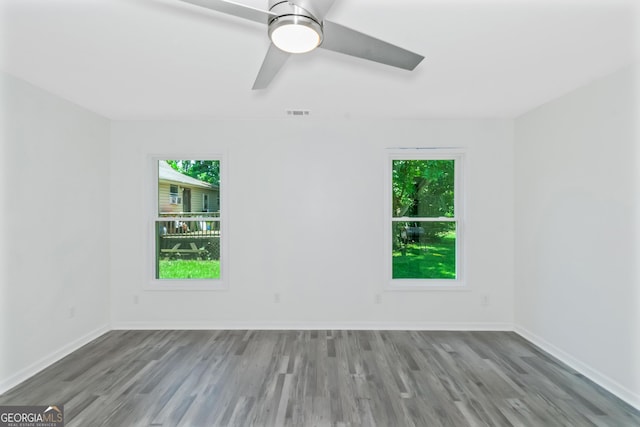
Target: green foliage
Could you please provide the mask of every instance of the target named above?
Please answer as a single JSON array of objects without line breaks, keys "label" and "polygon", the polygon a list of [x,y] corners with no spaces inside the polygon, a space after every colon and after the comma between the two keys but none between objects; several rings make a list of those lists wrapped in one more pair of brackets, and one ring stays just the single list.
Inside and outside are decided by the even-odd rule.
[{"label": "green foliage", "polygon": [[393,217],[409,216],[414,217],[454,217],[454,160],[394,160],[392,173],[393,205]]},{"label": "green foliage", "polygon": [[159,279],[216,279],[220,278],[220,261],[216,260],[159,260]]},{"label": "green foliage", "polygon": [[[392,171],[392,208],[394,217],[419,217],[430,218],[445,217],[454,218],[455,160],[394,160]],[[436,240],[444,233],[450,231],[451,224],[443,223],[436,223],[425,229],[426,237],[431,240]],[[420,223],[413,221],[408,221],[404,223],[395,223],[399,226],[419,227]]]},{"label": "green foliage", "polygon": [[217,160],[167,160],[167,163],[174,169],[179,172],[202,181],[207,182],[215,186],[219,186],[220,170],[220,162]]}]

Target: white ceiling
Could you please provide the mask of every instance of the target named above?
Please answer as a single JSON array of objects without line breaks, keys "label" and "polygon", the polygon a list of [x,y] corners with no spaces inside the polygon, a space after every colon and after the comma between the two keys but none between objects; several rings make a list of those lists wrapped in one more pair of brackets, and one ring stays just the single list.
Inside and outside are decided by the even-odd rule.
[{"label": "white ceiling", "polygon": [[[1,69],[111,119],[143,119],[262,118],[284,117],[287,109],[310,109],[312,117],[467,118],[512,118],[640,58],[640,1],[633,0],[337,0],[327,19],[412,50],[427,57],[412,73],[321,49],[292,58],[266,91],[250,91],[269,43],[265,26],[174,0],[0,0]],[[235,0],[254,7],[266,8],[267,0]]]}]

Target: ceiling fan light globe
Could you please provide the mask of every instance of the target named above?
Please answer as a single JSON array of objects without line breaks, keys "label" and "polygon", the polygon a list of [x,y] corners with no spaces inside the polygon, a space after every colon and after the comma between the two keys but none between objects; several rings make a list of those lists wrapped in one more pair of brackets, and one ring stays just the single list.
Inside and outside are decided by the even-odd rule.
[{"label": "ceiling fan light globe", "polygon": [[321,44],[323,35],[321,24],[314,20],[308,17],[296,15],[285,15],[277,18],[270,22],[269,27],[269,36],[274,45],[282,51],[290,53],[305,53],[313,50]]},{"label": "ceiling fan light globe", "polygon": [[309,52],[316,48],[320,43],[320,35],[313,29],[307,26],[298,24],[286,24],[276,28],[271,34],[271,40],[278,48],[286,52],[293,53],[304,53]]}]

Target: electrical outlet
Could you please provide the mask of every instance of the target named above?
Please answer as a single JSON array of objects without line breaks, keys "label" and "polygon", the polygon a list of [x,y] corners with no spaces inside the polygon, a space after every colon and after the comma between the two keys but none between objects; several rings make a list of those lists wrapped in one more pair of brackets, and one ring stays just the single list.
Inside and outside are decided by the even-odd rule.
[{"label": "electrical outlet", "polygon": [[490,304],[490,299],[488,294],[482,294],[481,297],[481,306],[484,307],[488,307]]},{"label": "electrical outlet", "polygon": [[381,294],[377,293],[379,294],[375,294],[374,300],[375,304],[381,304],[382,302]]},{"label": "electrical outlet", "polygon": [[280,293],[274,293],[274,303],[279,303],[281,298],[280,297]]},{"label": "electrical outlet", "polygon": [[74,308],[73,306],[69,308],[69,318],[74,318],[75,316],[75,306]]},{"label": "electrical outlet", "polygon": [[133,304],[137,305],[138,303],[139,305],[139,297],[138,295],[134,295],[133,298]]}]

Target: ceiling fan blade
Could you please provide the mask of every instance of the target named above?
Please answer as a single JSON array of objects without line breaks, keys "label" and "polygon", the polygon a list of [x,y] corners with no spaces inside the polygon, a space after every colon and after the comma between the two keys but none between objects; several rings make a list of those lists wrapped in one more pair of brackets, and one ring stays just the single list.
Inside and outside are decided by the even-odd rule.
[{"label": "ceiling fan blade", "polygon": [[325,20],[323,24],[324,36],[322,43],[319,47],[357,57],[412,71],[424,58],[423,56],[375,38],[343,26],[329,21]]},{"label": "ceiling fan blade", "polygon": [[230,1],[222,0],[181,0],[181,1],[224,13],[265,24],[267,24],[270,16],[276,16],[273,13]]},{"label": "ceiling fan blade", "polygon": [[254,90],[265,89],[276,75],[290,56],[292,55],[279,49],[272,43],[271,43],[252,88]]},{"label": "ceiling fan blade", "polygon": [[306,10],[312,14],[319,20],[323,20],[326,15],[334,4],[335,0],[291,0],[294,4]]}]

